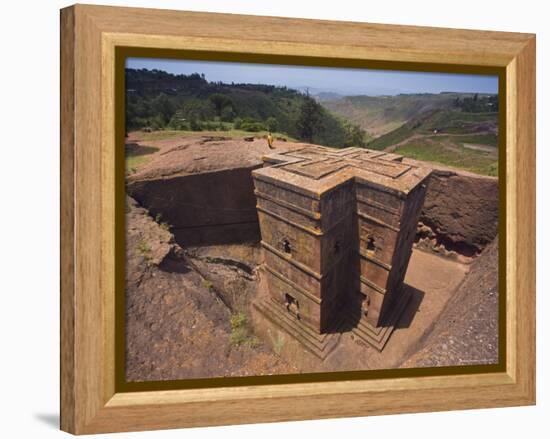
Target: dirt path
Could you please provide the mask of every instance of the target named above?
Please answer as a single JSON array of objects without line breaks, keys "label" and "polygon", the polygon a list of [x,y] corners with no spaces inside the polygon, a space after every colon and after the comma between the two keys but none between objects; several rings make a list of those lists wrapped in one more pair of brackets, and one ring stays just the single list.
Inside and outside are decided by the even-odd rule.
[{"label": "dirt path", "polygon": [[409,137],[402,141],[384,148],[385,153],[386,152],[393,152],[401,146],[413,140],[420,139],[421,139],[427,136],[424,135],[416,134],[414,135]]},{"label": "dirt path", "polygon": [[[431,134],[415,134],[397,143],[384,148],[384,151],[389,152],[393,152],[400,147],[414,140],[424,139],[428,141],[431,141],[438,136],[452,137],[456,138],[472,136],[471,133],[460,134],[456,133],[442,133],[437,135]],[[462,145],[466,148],[488,152],[496,152],[497,148],[485,145],[473,144],[469,144],[463,143]]]},{"label": "dirt path", "polygon": [[498,149],[494,147],[489,146],[480,144],[476,144],[464,143],[461,145],[465,148],[480,151],[492,153],[498,152]]}]

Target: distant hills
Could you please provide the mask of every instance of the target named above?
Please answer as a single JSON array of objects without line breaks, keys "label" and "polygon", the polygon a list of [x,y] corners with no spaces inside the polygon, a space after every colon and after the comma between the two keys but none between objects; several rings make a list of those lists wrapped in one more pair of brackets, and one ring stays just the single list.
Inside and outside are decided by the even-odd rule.
[{"label": "distant hills", "polygon": [[446,92],[437,94],[404,94],[393,96],[350,96],[331,99],[320,99],[322,105],[328,110],[359,125],[373,137],[365,145],[370,149],[392,151],[407,157],[464,169],[477,173],[494,176],[498,175],[498,96],[489,94],[461,93]]},{"label": "distant hills", "polygon": [[451,108],[430,109],[419,113],[397,128],[369,142],[368,147],[374,149],[384,149],[391,146],[395,146],[412,137],[439,136],[456,136],[475,137],[479,143],[495,146],[497,145],[498,123],[497,113],[492,112],[482,113],[469,113]]},{"label": "distant hills", "polygon": [[372,137],[378,137],[396,129],[405,123],[423,114],[437,110],[453,110],[461,113],[471,108],[464,108],[464,102],[473,102],[474,97],[479,105],[475,108],[476,112],[496,112],[498,108],[497,95],[466,93],[444,92],[437,94],[401,94],[393,96],[349,96],[332,99],[320,98],[322,105],[330,111],[364,128]]}]

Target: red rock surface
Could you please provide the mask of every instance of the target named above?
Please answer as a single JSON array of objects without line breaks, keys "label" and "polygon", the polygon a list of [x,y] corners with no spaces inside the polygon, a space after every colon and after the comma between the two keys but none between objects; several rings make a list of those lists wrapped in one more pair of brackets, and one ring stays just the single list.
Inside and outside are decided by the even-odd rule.
[{"label": "red rock surface", "polygon": [[[163,221],[168,222],[172,227],[177,241],[184,245],[259,241],[259,230],[251,172],[262,165],[261,156],[270,151],[264,138],[249,142],[239,139],[229,139],[207,136],[200,136],[152,142],[148,142],[150,148],[158,148],[149,161],[135,172],[127,177],[127,192],[154,215],[161,215]],[[287,142],[275,142],[278,151],[284,151],[303,147],[303,144]],[[140,148],[148,147],[141,141]]]},{"label": "red rock surface", "polygon": [[[133,193],[146,210],[130,201],[127,207],[127,286],[126,290],[127,378],[132,381],[176,379],[218,376],[230,376],[295,373],[299,362],[288,362],[276,354],[282,342],[264,339],[254,346],[232,344],[231,311],[226,304],[245,310],[254,291],[257,256],[254,246],[243,246],[243,237],[258,241],[255,202],[250,176],[251,169],[260,165],[262,155],[270,151],[264,139],[257,139],[252,142],[196,136],[140,143],[139,148],[155,148],[150,161],[128,176],[128,192]],[[420,302],[420,314],[412,309],[410,319],[395,335],[381,355],[357,348],[351,339],[343,343],[342,350],[358,360],[353,364],[333,359],[332,369],[399,367],[406,352],[414,354],[402,367],[493,362],[496,357],[496,331],[498,291],[497,246],[493,243],[473,262],[471,271],[459,290],[449,289],[448,276],[442,288],[452,297],[443,311],[442,296],[431,283],[438,276],[430,275],[430,269],[441,270],[431,261],[428,268],[414,268],[420,280],[413,284],[425,296]],[[441,254],[454,253],[476,255],[496,237],[498,213],[498,179],[447,169],[437,169],[430,184],[420,226],[421,248],[436,250]],[[237,239],[236,247],[214,246],[183,250],[176,241],[182,230],[204,237],[216,230]],[[278,148],[300,148],[304,144],[276,142]],[[461,265],[453,272],[458,280],[469,266]],[[315,364],[311,371],[324,367]]]},{"label": "red rock surface", "polygon": [[480,252],[494,239],[498,231],[499,203],[499,187],[497,178],[480,176],[453,171],[434,170],[429,180],[427,194],[420,219],[421,223],[432,230],[436,243],[462,254],[470,256]]},{"label": "red rock surface", "polygon": [[230,322],[232,312],[218,297],[210,284],[181,257],[181,248],[174,243],[170,233],[152,220],[145,209],[140,208],[130,199],[127,210],[126,317],[126,377],[128,381],[147,381],[210,377],[239,376],[281,373],[293,373],[295,369],[273,353],[252,333],[241,343],[232,342],[233,331]]},{"label": "red rock surface", "polygon": [[[142,167],[135,173],[129,176],[127,180],[130,185],[137,181],[203,173],[228,169],[258,167],[262,165],[261,156],[273,151],[268,148],[266,140],[261,138],[256,138],[251,142],[238,138],[234,139],[221,136],[199,136],[186,137],[156,141],[140,141],[139,145],[150,145],[159,149],[148,163]],[[274,144],[276,151],[284,151],[301,148],[306,144],[280,141]]]}]

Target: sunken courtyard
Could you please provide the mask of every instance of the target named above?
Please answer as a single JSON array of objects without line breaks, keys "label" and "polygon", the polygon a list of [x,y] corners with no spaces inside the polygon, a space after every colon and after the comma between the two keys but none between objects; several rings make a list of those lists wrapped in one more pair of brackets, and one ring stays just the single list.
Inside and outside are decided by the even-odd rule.
[{"label": "sunken courtyard", "polygon": [[498,319],[498,180],[405,158],[393,153],[357,148],[336,149],[298,142],[278,142],[276,150],[267,150],[264,139],[243,140],[206,136],[143,142],[127,140],[126,149],[155,148],[151,160],[136,172],[127,174],[126,379],[134,381],[310,372],[495,363],[498,359],[497,323]]}]

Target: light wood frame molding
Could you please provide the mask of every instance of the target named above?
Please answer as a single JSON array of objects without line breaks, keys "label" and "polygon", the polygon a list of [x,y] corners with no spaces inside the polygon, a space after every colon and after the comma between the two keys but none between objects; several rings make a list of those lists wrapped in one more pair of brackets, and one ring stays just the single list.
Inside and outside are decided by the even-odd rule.
[{"label": "light wood frame molding", "polygon": [[[535,35],[527,34],[479,31],[175,11],[78,5],[61,10],[61,429],[77,434],[337,417],[535,404]],[[115,49],[120,46],[227,52],[237,51],[268,55],[315,56],[404,63],[499,67],[505,72],[506,136],[505,152],[506,218],[505,224],[506,266],[506,335],[506,366],[503,372],[477,374],[265,385],[119,393],[115,392],[115,280],[114,175]]]}]

